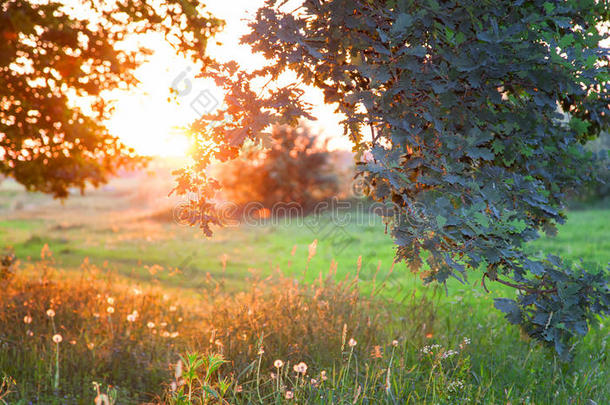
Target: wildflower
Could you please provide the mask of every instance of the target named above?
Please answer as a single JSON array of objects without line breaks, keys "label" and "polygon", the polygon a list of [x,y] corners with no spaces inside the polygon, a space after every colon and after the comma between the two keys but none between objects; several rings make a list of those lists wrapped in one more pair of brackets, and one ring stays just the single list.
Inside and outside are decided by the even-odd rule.
[{"label": "wildflower", "polygon": [[265,353],[263,346],[260,346],[259,350],[258,351],[258,355],[261,356]]},{"label": "wildflower", "polygon": [[87,344],[87,346],[89,350],[93,350],[93,349],[95,346],[96,345],[92,342],[91,342]]},{"label": "wildflower", "polygon": [[108,314],[112,314],[116,311],[115,310],[113,307],[109,306],[106,310]]},{"label": "wildflower", "polygon": [[216,339],[214,343],[216,346],[220,347],[224,346],[222,342],[218,339]]},{"label": "wildflower", "polygon": [[285,397],[288,401],[289,400],[294,398],[294,393],[292,391],[288,390],[287,392],[286,390]]},{"label": "wildflower", "polygon": [[55,311],[52,309],[48,309],[46,312],[47,316],[50,318],[54,318],[55,316]]},{"label": "wildflower", "polygon": [[32,321],[32,317],[28,315],[26,315],[23,320],[24,323],[26,324],[30,324]]},{"label": "wildflower", "polygon": [[397,347],[399,342],[397,341],[399,340],[393,340],[392,342],[392,346]]},{"label": "wildflower", "polygon": [[135,322],[136,318],[136,316],[132,313],[127,316],[127,321],[131,323]]},{"label": "wildflower", "polygon": [[169,311],[171,312],[175,312],[177,309],[177,307],[173,305],[169,307]]},{"label": "wildflower", "polygon": [[99,313],[94,313],[93,315],[95,319],[96,317],[96,319],[100,317]]},{"label": "wildflower", "polygon": [[429,354],[433,353],[434,350],[441,348],[441,346],[437,344],[433,344],[435,345],[425,346],[421,349],[421,352],[425,354]]},{"label": "wildflower", "polygon": [[164,328],[165,327],[167,326],[167,322],[162,322],[161,321],[160,326]]},{"label": "wildflower", "polygon": [[371,351],[371,357],[374,358],[382,358],[381,347],[377,345],[376,347],[375,345]]},{"label": "wildflower", "polygon": [[326,381],[327,379],[327,375],[325,370],[322,370],[320,374],[320,378],[322,381]]},{"label": "wildflower", "polygon": [[431,333],[427,333],[425,336],[426,338],[431,339],[433,336],[433,334]]},{"label": "wildflower", "polygon": [[310,381],[310,382],[313,387],[317,387],[318,385],[318,380],[317,380],[314,378],[313,377]]},{"label": "wildflower", "polygon": [[170,337],[170,333],[166,331],[164,331],[161,333],[162,337],[166,337],[164,338]]},{"label": "wildflower", "polygon": [[458,354],[458,352],[454,350],[447,350],[449,351],[445,351],[441,356],[443,359],[451,357],[457,354]]},{"label": "wildflower", "polygon": [[152,322],[148,322],[147,325],[148,328],[151,329],[155,327],[155,324]]},{"label": "wildflower", "polygon": [[175,337],[179,336],[179,332],[175,331],[177,332],[172,332],[170,335],[171,338],[177,338]]},{"label": "wildflower", "polygon": [[308,367],[305,362],[301,362],[294,366],[294,371],[298,373],[305,374],[306,374]]},{"label": "wildflower", "polygon": [[61,343],[63,339],[61,335],[59,334],[55,334],[52,338],[53,341],[57,344]]},{"label": "wildflower", "polygon": [[242,385],[238,385],[236,388],[236,392],[240,393],[241,391],[242,393],[243,389]]},{"label": "wildflower", "polygon": [[348,345],[353,348],[354,347],[357,345],[357,341],[355,339],[351,338],[350,339],[348,342]]},{"label": "wildflower", "polygon": [[464,384],[463,381],[459,380],[458,380],[450,382],[447,386],[447,388],[449,392],[456,392],[464,388]]},{"label": "wildflower", "polygon": [[27,336],[31,337],[35,334],[30,330],[29,330],[26,332]]},{"label": "wildflower", "polygon": [[76,344],[76,340],[70,340],[70,342],[68,342],[72,345],[75,345]]},{"label": "wildflower", "polygon": [[107,299],[107,303],[110,305],[114,305],[115,300],[113,299],[115,298],[109,297]]},{"label": "wildflower", "polygon": [[462,351],[467,345],[469,345],[471,341],[469,338],[465,337],[461,343],[460,342],[459,347]]},{"label": "wildflower", "polygon": [[134,295],[140,295],[142,294],[142,290],[138,288],[135,288],[134,286],[133,291],[132,289]]},{"label": "wildflower", "polygon": [[282,360],[278,359],[276,361],[275,359],[274,366],[278,369],[282,367],[284,363],[283,362]]}]

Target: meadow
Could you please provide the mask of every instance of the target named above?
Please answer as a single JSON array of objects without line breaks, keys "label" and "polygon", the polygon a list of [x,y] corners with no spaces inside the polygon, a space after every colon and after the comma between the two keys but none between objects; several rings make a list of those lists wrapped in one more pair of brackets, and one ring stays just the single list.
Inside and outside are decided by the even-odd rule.
[{"label": "meadow", "polygon": [[[493,285],[487,294],[474,277],[465,285],[450,280],[446,288],[425,285],[401,263],[393,264],[393,244],[380,219],[370,214],[353,215],[343,224],[323,215],[318,222],[283,221],[221,228],[208,240],[197,229],[174,223],[172,209],[180,200],[165,197],[171,180],[159,171],[154,175],[116,179],[104,188],[73,196],[63,203],[38,194],[27,194],[8,180],[0,185],[0,246],[10,247],[19,263],[5,266],[12,273],[0,280],[3,292],[0,298],[0,378],[4,378],[0,394],[0,403],[87,404],[106,400],[120,404],[139,403],[421,403],[602,404],[610,397],[607,341],[610,329],[606,322],[573,348],[574,358],[569,364],[558,361],[551,351],[524,337],[493,308],[493,298],[515,292]],[[600,208],[572,211],[556,238],[545,237],[528,247],[533,251],[604,264],[610,263],[610,210]]]}]

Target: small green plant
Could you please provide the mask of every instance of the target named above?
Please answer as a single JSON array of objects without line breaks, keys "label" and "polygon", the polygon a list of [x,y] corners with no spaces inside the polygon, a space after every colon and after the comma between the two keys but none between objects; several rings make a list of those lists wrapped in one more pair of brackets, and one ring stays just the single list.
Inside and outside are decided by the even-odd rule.
[{"label": "small green plant", "polygon": [[167,399],[168,405],[205,404],[216,401],[221,403],[225,402],[224,397],[231,384],[230,380],[226,377],[222,378],[218,377],[218,370],[226,361],[222,355],[213,353],[206,355],[195,352],[181,356],[176,365],[174,380],[170,386],[170,392]]}]

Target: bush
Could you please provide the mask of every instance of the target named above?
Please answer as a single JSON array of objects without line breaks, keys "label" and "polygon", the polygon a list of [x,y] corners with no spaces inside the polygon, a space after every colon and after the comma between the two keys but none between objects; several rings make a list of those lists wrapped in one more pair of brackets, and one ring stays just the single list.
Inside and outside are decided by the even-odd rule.
[{"label": "bush", "polygon": [[230,201],[242,207],[251,202],[261,203],[264,208],[270,209],[277,203],[297,203],[305,210],[311,209],[316,202],[330,198],[337,193],[339,180],[331,161],[331,154],[326,148],[326,144],[318,144],[316,137],[306,128],[275,127],[271,135],[272,145],[266,150],[256,147],[251,147],[242,154],[241,158],[223,165],[219,175],[225,197]]}]

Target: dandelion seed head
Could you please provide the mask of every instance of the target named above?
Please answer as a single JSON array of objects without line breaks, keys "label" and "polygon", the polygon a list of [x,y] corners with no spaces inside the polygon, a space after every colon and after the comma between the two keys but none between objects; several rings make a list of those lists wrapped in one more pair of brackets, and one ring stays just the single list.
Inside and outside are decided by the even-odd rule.
[{"label": "dandelion seed head", "polygon": [[354,347],[357,345],[357,342],[354,338],[350,338],[348,342],[348,345],[353,348]]},{"label": "dandelion seed head", "polygon": [[115,311],[114,307],[109,306],[106,310],[108,314],[113,314]]},{"label": "dandelion seed head", "polygon": [[288,401],[289,400],[294,398],[294,394],[293,391],[288,390],[287,392],[286,390],[285,397]]},{"label": "dandelion seed head", "polygon": [[300,362],[294,366],[294,371],[298,373],[305,374],[306,374],[308,367],[305,362]]},{"label": "dandelion seed head", "polygon": [[26,315],[23,320],[24,323],[27,324],[31,324],[32,322],[32,317],[28,315]]},{"label": "dandelion seed head", "polygon": [[278,359],[274,361],[274,366],[279,369],[280,368],[282,367],[284,363],[283,362],[282,360]]},{"label": "dandelion seed head", "polygon": [[55,342],[57,344],[61,343],[63,339],[61,335],[59,334],[55,334],[52,338],[53,342]]},{"label": "dandelion seed head", "polygon": [[155,327],[155,324],[154,323],[149,321],[147,324],[147,326],[150,330],[151,329]]},{"label": "dandelion seed head", "polygon": [[47,316],[50,318],[54,318],[55,316],[55,311],[52,309],[48,309],[46,312]]}]

